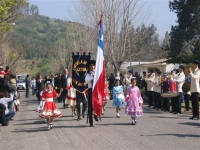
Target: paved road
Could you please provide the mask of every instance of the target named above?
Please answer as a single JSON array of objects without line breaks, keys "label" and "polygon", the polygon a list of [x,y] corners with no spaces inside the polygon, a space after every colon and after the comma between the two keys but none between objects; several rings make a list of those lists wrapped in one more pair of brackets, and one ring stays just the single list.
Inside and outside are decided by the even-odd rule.
[{"label": "paved road", "polygon": [[144,116],[138,119],[137,125],[131,125],[130,117],[123,115],[124,109],[120,110],[121,118],[115,118],[115,108],[111,108],[111,100],[108,104],[105,114],[100,122],[95,122],[95,127],[90,127],[86,123],[86,119],[82,119],[81,121],[76,121],[76,117],[71,117],[71,112],[69,108],[62,109],[62,103],[57,103],[58,108],[62,111],[63,115],[62,117],[56,119],[53,123],[53,129],[50,131],[46,131],[47,128],[45,123],[39,118],[35,112],[37,105],[37,101],[35,97],[25,98],[22,92],[20,110],[10,123],[8,127],[0,127],[0,150],[74,150],[78,150],[82,149],[87,150],[140,150],[200,150],[200,121],[188,119],[190,114],[175,115],[168,113],[164,113],[161,111],[153,110],[145,106],[144,107]]}]

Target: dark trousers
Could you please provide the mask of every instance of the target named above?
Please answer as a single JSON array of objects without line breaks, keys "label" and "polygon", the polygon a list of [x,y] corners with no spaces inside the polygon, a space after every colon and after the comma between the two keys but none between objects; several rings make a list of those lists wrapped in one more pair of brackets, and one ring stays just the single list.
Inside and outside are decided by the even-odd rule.
[{"label": "dark trousers", "polygon": [[61,94],[61,100],[62,100],[64,105],[65,105],[65,101],[67,93],[67,90],[63,89],[62,93]]},{"label": "dark trousers", "polygon": [[34,86],[30,87],[32,88],[32,95],[36,94],[35,93],[35,87]]},{"label": "dark trousers", "polygon": [[149,106],[154,106],[153,102],[154,100],[154,92],[152,91],[148,91],[148,100]]},{"label": "dark trousers", "polygon": [[84,94],[77,91],[76,92],[76,103],[77,115],[79,119],[80,117],[80,103],[82,102],[83,105],[82,110],[82,115],[84,115],[87,105],[87,101]]},{"label": "dark trousers", "polygon": [[182,100],[180,93],[179,96],[175,97],[174,98],[175,111],[173,112],[177,113],[181,113],[181,98]]},{"label": "dark trousers", "polygon": [[38,101],[40,105],[41,97],[40,92],[42,91],[37,91],[36,96],[38,100]]},{"label": "dark trousers", "polygon": [[161,94],[156,92],[153,94],[155,94],[154,98],[155,102],[155,107],[159,109],[161,108]]},{"label": "dark trousers", "polygon": [[176,104],[175,103],[176,99],[173,97],[172,96],[171,101],[172,111],[171,109],[172,112],[176,112]]},{"label": "dark trousers", "polygon": [[[61,102],[62,98],[60,95],[57,99],[59,103]],[[60,89],[56,89],[56,93],[59,94],[60,93]]]},{"label": "dark trousers", "polygon": [[1,124],[5,124],[6,123],[5,110],[4,109],[0,109],[0,122]]},{"label": "dark trousers", "polygon": [[169,98],[163,98],[163,110],[169,111]]},{"label": "dark trousers", "polygon": [[26,97],[29,97],[29,87],[26,87]]},{"label": "dark trousers", "polygon": [[92,118],[93,114],[92,101],[92,88],[89,88],[88,91],[88,113],[90,126],[94,125],[93,124],[93,116]]},{"label": "dark trousers", "polygon": [[113,92],[112,94],[113,90],[112,88],[109,89],[110,93],[110,99],[113,100]]},{"label": "dark trousers", "polygon": [[183,94],[182,92],[179,92],[179,95],[176,99],[178,100],[175,102],[176,106],[176,113],[181,113],[181,103],[184,101]]},{"label": "dark trousers", "polygon": [[199,93],[195,92],[193,93],[191,93],[192,106],[193,110],[193,117],[199,117],[199,110],[198,97]]},{"label": "dark trousers", "polygon": [[184,101],[185,99],[185,109],[188,110],[189,110],[189,103],[190,95],[186,94],[185,93],[184,99],[185,97]]}]

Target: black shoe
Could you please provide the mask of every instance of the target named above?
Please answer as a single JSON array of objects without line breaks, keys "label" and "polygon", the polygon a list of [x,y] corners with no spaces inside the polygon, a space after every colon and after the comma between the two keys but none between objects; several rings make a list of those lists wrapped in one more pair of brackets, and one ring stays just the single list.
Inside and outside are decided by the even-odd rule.
[{"label": "black shoe", "polygon": [[196,118],[193,116],[188,119],[194,120]]},{"label": "black shoe", "polygon": [[149,104],[148,107],[151,107]]},{"label": "black shoe", "polygon": [[132,125],[136,125],[136,121],[132,121],[131,125],[132,123]]},{"label": "black shoe", "polygon": [[90,127],[94,127],[93,124],[90,124]]},{"label": "black shoe", "polygon": [[82,118],[85,118],[85,116],[86,115],[82,114]]},{"label": "black shoe", "polygon": [[120,118],[120,116],[115,116],[118,118]]},{"label": "black shoe", "polygon": [[198,119],[196,120],[199,120],[199,116],[195,117]]},{"label": "black shoe", "polygon": [[2,126],[9,126],[9,124],[7,123],[2,123]]},{"label": "black shoe", "polygon": [[81,120],[80,117],[81,116],[78,116],[77,121]]},{"label": "black shoe", "polygon": [[66,105],[64,104],[63,103],[63,108],[66,109]]},{"label": "black shoe", "polygon": [[96,120],[98,123],[98,119],[97,115],[94,115],[95,122]]},{"label": "black shoe", "polygon": [[121,110],[120,106],[119,108],[119,112]]}]

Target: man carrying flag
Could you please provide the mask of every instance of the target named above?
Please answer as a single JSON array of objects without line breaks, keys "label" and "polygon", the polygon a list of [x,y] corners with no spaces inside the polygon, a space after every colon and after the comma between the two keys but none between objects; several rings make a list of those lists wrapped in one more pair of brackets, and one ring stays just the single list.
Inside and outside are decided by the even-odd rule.
[{"label": "man carrying flag", "polygon": [[97,55],[96,60],[96,64],[95,61],[91,61],[86,65],[88,66],[90,70],[86,75],[85,80],[88,84],[88,111],[90,126],[94,126],[93,125],[92,113],[94,112],[94,118],[97,122],[98,120],[97,116],[101,116],[102,110],[102,105],[104,94],[105,75],[104,60],[104,55],[103,36],[103,30],[102,19],[102,15],[101,13],[101,18],[99,22],[99,26],[100,26],[99,30],[98,41]]},{"label": "man carrying flag", "polygon": [[[87,66],[88,71],[85,77],[85,80],[88,84],[88,113],[89,121],[91,128],[93,125],[93,116],[92,118],[93,114],[92,99],[92,91],[94,78],[95,72],[95,65],[96,61],[94,60],[92,60],[88,62],[86,68]],[[94,117],[95,117],[96,121],[98,121],[96,114]]]}]

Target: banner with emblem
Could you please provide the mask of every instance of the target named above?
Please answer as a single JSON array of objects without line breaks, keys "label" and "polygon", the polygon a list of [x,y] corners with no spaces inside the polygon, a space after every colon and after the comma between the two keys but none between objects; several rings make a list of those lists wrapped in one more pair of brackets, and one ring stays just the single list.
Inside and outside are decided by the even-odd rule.
[{"label": "banner with emblem", "polygon": [[79,53],[76,54],[72,53],[73,64],[72,67],[72,85],[78,92],[82,93],[87,90],[88,87],[86,81],[85,83],[85,78],[87,71],[86,65],[90,60],[91,56],[90,52],[87,56],[86,53],[81,54]]}]

